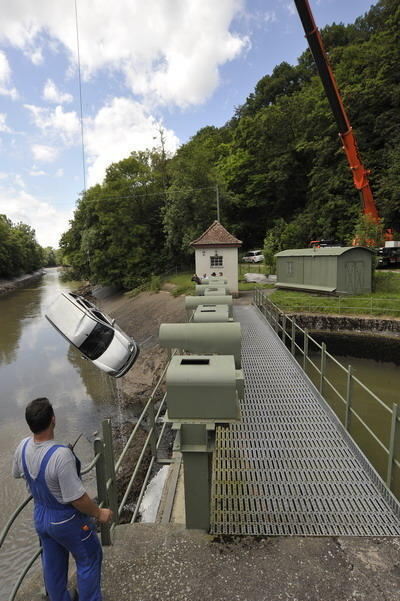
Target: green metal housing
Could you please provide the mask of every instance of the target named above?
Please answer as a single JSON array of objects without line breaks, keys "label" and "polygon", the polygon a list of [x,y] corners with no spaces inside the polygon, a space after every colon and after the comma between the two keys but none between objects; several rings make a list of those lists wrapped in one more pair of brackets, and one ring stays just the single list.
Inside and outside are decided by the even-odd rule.
[{"label": "green metal housing", "polygon": [[213,294],[218,295],[224,295],[229,294],[229,288],[223,283],[218,282],[216,283],[211,283],[206,285],[202,284],[195,286],[196,295],[200,296],[210,294],[206,291],[213,291]]},{"label": "green metal housing", "polygon": [[[161,324],[159,332],[159,342],[162,347],[182,349],[182,351],[194,353],[205,353],[225,355],[233,355],[236,368],[240,368],[241,364],[241,325],[237,322],[231,322],[229,323],[193,323]],[[217,308],[227,309],[224,305]]]},{"label": "green metal housing", "polygon": [[168,420],[179,421],[186,420],[195,421],[224,422],[238,419],[240,414],[238,401],[237,382],[237,373],[233,356],[211,355],[193,355],[179,356],[175,355],[172,359],[166,374],[167,394]]},{"label": "green metal housing", "polygon": [[210,299],[210,303],[208,303],[204,296],[185,296],[185,308],[189,316],[199,305],[209,304],[216,305],[228,305],[229,311],[229,316],[232,317],[233,315],[233,299],[231,295],[223,295],[219,296],[214,296]]},{"label": "green metal housing", "polygon": [[205,305],[199,305],[195,311],[193,315],[193,322],[198,323],[223,322],[228,322],[233,320],[229,316],[229,309],[227,305],[215,305],[207,304]]},{"label": "green metal housing", "polygon": [[276,253],[277,287],[334,294],[359,294],[372,293],[372,267],[373,251],[365,247],[327,247],[325,248],[291,249]]},{"label": "green metal housing", "polygon": [[204,292],[204,296],[215,296],[226,295],[229,293],[229,289],[227,287],[223,286],[215,286],[211,285],[205,289]]}]

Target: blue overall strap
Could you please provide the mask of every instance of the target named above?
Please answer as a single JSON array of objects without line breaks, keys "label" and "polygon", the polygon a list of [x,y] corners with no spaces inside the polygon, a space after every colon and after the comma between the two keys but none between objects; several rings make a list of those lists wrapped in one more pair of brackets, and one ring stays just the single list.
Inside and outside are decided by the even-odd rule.
[{"label": "blue overall strap", "polygon": [[64,446],[56,444],[49,448],[42,460],[41,463],[38,475],[34,480],[29,473],[26,462],[26,447],[29,440],[24,444],[22,451],[22,461],[25,477],[34,499],[35,503],[42,505],[50,509],[66,509],[68,505],[59,502],[49,490],[45,478],[45,471],[49,461],[52,456],[57,449]]}]

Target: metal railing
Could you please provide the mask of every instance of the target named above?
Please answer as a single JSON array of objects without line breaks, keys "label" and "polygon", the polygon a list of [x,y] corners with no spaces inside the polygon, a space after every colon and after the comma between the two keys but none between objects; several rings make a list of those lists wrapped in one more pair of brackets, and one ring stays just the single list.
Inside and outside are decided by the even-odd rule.
[{"label": "metal railing", "polygon": [[[287,315],[267,297],[264,291],[256,288],[253,299],[255,304],[296,359],[296,352],[300,357],[300,364],[305,372],[310,366],[317,377],[317,387],[324,398],[329,394],[339,401],[343,411],[337,410],[329,403],[342,422],[346,430],[352,435],[352,423],[354,417],[365,433],[377,446],[387,459],[386,464],[386,486],[393,491],[393,475],[395,467],[400,471],[400,462],[395,456],[395,452],[398,446],[398,436],[400,417],[399,406],[394,402],[391,408],[386,404],[371,390],[354,375],[351,365],[346,368],[332,355],[328,353],[324,341],[320,344],[310,336],[307,328],[301,328],[296,322],[295,318]],[[355,385],[359,387],[367,396],[368,400],[376,405],[388,418],[390,426],[385,434],[388,441],[387,445],[380,439],[360,414],[353,406]],[[338,385],[333,383],[327,376],[327,363],[328,359],[345,378],[345,391],[341,392]],[[317,349],[319,353],[319,361],[313,360],[312,349]]]},{"label": "metal railing", "polygon": [[347,296],[329,297],[325,298],[323,303],[319,297],[306,299],[294,300],[291,299],[286,302],[284,298],[279,299],[279,307],[282,311],[318,313],[333,313],[341,315],[355,315],[360,314],[364,315],[377,316],[389,315],[395,317],[400,315],[400,303],[398,299],[394,299],[369,297],[364,298]]},{"label": "metal railing", "polygon": [[[111,524],[100,524],[100,533],[102,545],[106,546],[112,544],[113,534],[118,523],[148,449],[151,454],[151,459],[143,480],[130,523],[135,522],[138,516],[140,505],[155,462],[170,463],[168,459],[158,460],[158,452],[167,423],[163,422],[158,432],[158,425],[161,421],[161,413],[165,410],[166,402],[166,394],[164,394],[156,413],[155,410],[155,397],[164,380],[171,356],[169,352],[168,361],[139,417],[117,461],[114,461],[113,436],[111,420],[107,419],[102,421],[102,437],[97,437],[94,441],[94,459],[81,470],[81,475],[85,475],[95,468],[97,488],[97,499],[100,507],[109,507],[113,512],[113,520]],[[118,490],[117,485],[118,473],[140,427],[145,427],[148,431],[145,441],[121,501],[118,504]],[[34,553],[23,568],[10,594],[8,601],[14,601],[22,582],[35,562],[41,555],[42,548],[40,546]],[[0,534],[0,550],[9,532],[19,515],[32,499],[30,494],[15,510],[8,520]]]}]

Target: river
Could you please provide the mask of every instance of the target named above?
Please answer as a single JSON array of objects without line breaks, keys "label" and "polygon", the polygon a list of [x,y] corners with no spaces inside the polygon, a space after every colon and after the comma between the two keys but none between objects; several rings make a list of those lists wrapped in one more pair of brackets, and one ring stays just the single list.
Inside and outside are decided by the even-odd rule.
[{"label": "river", "polygon": [[[114,421],[125,419],[118,403],[118,392],[115,381],[81,358],[79,353],[64,340],[61,336],[47,321],[44,316],[47,307],[61,291],[73,289],[73,285],[61,283],[57,269],[49,269],[41,279],[0,298],[0,467],[2,479],[0,490],[0,531],[13,510],[27,496],[24,481],[12,479],[10,472],[14,450],[21,438],[29,434],[24,417],[24,408],[31,399],[45,395],[52,401],[57,418],[56,431],[57,440],[65,443],[72,442],[82,433],[76,448],[77,453],[85,465],[93,456],[93,440],[95,431],[99,430],[102,418],[111,416]],[[38,545],[31,524],[31,504],[22,513],[0,552],[0,572],[1,576],[0,601],[6,601],[17,574]],[[90,493],[94,494],[93,476],[87,476],[85,483]]]}]

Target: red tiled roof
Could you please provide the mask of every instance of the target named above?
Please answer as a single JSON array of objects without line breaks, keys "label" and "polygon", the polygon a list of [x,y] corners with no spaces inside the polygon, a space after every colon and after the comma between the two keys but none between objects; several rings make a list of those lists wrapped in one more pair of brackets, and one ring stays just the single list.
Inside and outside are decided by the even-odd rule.
[{"label": "red tiled roof", "polygon": [[231,234],[216,220],[215,220],[205,232],[197,239],[191,242],[191,246],[196,247],[220,246],[231,247],[241,247],[242,242]]}]

